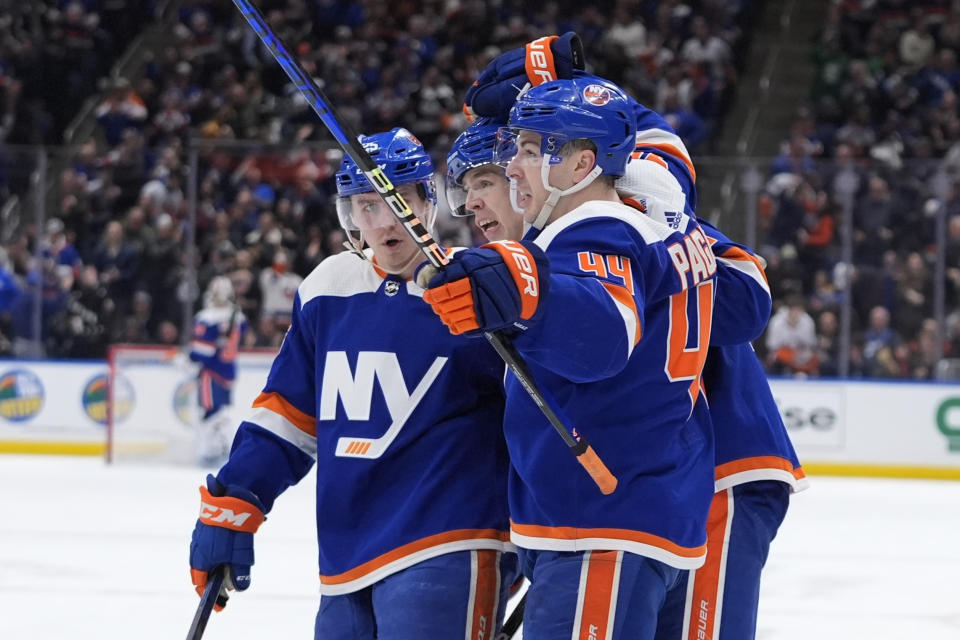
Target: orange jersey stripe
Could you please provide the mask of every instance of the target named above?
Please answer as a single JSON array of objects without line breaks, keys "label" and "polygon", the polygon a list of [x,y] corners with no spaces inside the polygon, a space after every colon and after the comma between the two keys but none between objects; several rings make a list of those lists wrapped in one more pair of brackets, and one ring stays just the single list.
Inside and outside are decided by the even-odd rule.
[{"label": "orange jersey stripe", "polygon": [[688,608],[690,615],[687,638],[716,638],[720,619],[725,571],[729,526],[732,515],[733,494],[732,488],[715,494],[710,509],[707,525],[707,554],[704,566],[692,572],[693,589],[688,593]]},{"label": "orange jersey stripe", "polygon": [[632,311],[636,322],[636,327],[633,339],[633,345],[636,346],[641,339],[642,329],[639,315],[634,298],[630,294],[628,290],[623,287],[607,282],[601,283],[611,296],[621,304]]},{"label": "orange jersey stripe", "polygon": [[316,438],[316,418],[301,411],[284,398],[279,393],[273,392],[263,392],[256,399],[253,404],[253,408],[263,407],[285,418],[299,429]]},{"label": "orange jersey stripe", "polygon": [[472,639],[483,638],[489,638],[496,624],[500,585],[499,563],[500,553],[493,550],[476,550],[472,552],[476,560],[476,573],[471,587],[472,593],[473,610],[468,612],[468,618],[470,626],[467,637]]},{"label": "orange jersey stripe", "polygon": [[759,259],[741,248],[737,247],[729,247],[720,257],[737,261],[744,261],[753,263],[759,270],[764,279],[767,283],[767,279],[763,265]]},{"label": "orange jersey stripe", "polygon": [[587,574],[585,584],[580,595],[581,602],[580,621],[577,637],[581,640],[602,640],[612,637],[615,602],[614,596],[619,589],[617,568],[624,552],[616,551],[593,551],[585,554],[584,561]]},{"label": "orange jersey stripe", "polygon": [[806,478],[805,474],[802,468],[795,468],[789,460],[775,456],[757,456],[755,457],[743,458],[736,460],[717,466],[715,470],[715,480],[739,473],[759,469],[780,469],[788,472],[798,480]]},{"label": "orange jersey stripe", "polygon": [[588,538],[604,538],[629,541],[656,547],[663,549],[677,556],[685,558],[701,558],[704,554],[707,545],[695,547],[682,547],[665,538],[641,531],[615,528],[587,528],[565,527],[552,527],[537,525],[521,524],[511,521],[511,529],[521,535],[530,537],[549,538],[563,540],[576,540]]},{"label": "orange jersey stripe", "polygon": [[404,557],[435,546],[453,542],[480,539],[491,539],[505,542],[510,538],[507,532],[494,529],[460,529],[429,536],[401,546],[343,573],[335,575],[320,575],[321,583],[329,585],[334,585],[346,583],[360,578],[388,564]]},{"label": "orange jersey stripe", "polygon": [[689,157],[679,148],[674,145],[667,143],[654,143],[642,142],[637,146],[640,148],[652,148],[660,150],[684,163],[690,173],[692,180],[696,181],[696,174],[694,166]]}]

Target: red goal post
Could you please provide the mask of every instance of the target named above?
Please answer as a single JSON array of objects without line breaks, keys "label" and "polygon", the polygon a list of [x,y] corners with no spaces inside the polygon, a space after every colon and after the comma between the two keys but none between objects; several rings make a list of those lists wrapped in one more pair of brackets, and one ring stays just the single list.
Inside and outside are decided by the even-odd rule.
[{"label": "red goal post", "polygon": [[[197,415],[196,375],[198,366],[190,361],[185,350],[175,346],[115,344],[108,349],[108,369],[106,435],[106,459],[108,463],[131,461],[147,461],[178,464],[193,464]],[[228,424],[233,431],[248,413],[253,401],[264,385],[276,351],[268,349],[240,350],[237,360],[238,366]]]}]

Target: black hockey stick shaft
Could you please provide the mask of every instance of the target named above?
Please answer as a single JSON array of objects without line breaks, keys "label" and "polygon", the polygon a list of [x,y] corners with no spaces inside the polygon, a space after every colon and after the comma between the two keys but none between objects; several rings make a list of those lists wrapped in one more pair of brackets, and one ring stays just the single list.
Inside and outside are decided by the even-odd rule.
[{"label": "black hockey stick shaft", "polygon": [[[331,103],[277,35],[272,30],[261,13],[250,0],[233,0],[245,19],[305,98],[347,155],[354,161],[433,266],[442,270],[450,260],[399,193],[386,175],[360,143],[358,137],[344,120],[338,116]],[[604,494],[612,493],[617,484],[617,480],[583,437],[575,437],[547,402],[521,357],[510,342],[498,332],[485,332],[485,336],[511,370],[580,463],[587,471]]]},{"label": "black hockey stick shaft", "polygon": [[522,624],[527,594],[525,592],[505,622],[500,631],[493,640],[511,640]]},{"label": "black hockey stick shaft", "polygon": [[220,594],[225,577],[225,568],[219,567],[209,573],[208,580],[198,606],[187,636],[187,640],[197,640],[201,639],[214,606],[219,602],[222,606],[226,604],[227,596]]}]

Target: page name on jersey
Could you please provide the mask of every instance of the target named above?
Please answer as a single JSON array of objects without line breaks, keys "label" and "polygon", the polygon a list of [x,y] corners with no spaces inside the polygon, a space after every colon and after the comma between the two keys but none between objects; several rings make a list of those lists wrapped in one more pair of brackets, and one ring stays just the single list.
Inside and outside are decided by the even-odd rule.
[{"label": "page name on jersey", "polygon": [[346,351],[329,351],[327,355],[323,373],[320,403],[320,420],[336,420],[338,397],[342,403],[347,419],[353,421],[369,421],[375,378],[379,383],[392,421],[384,434],[377,438],[354,436],[345,436],[338,439],[335,455],[339,457],[379,458],[393,441],[440,373],[447,360],[446,356],[436,358],[410,395],[396,354],[392,352],[360,351],[358,355],[355,376],[350,366]]},{"label": "page name on jersey", "polygon": [[[689,285],[694,287],[715,274],[717,269],[715,257],[710,249],[709,242],[701,229],[697,228],[685,237],[682,244],[678,242],[671,244],[667,248],[674,266],[681,279],[682,289],[687,289]],[[687,275],[688,273],[692,281],[688,280]]]}]

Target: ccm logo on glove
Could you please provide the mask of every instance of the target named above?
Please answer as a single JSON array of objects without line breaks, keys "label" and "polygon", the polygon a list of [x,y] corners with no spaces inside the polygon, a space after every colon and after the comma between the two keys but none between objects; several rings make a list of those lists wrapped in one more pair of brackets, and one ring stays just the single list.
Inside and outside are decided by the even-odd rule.
[{"label": "ccm logo on glove", "polygon": [[232,497],[213,497],[206,487],[200,487],[201,503],[199,519],[204,524],[245,532],[255,533],[264,520],[264,514],[256,509],[247,501]]}]

